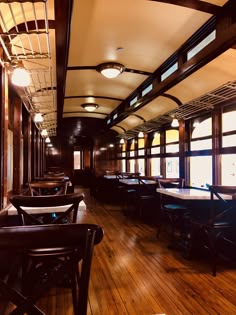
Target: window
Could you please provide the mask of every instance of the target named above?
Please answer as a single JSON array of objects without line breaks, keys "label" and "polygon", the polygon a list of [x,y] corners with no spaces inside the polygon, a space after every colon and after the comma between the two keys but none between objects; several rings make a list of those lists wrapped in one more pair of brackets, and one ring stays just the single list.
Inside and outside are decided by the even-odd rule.
[{"label": "window", "polygon": [[166,160],[166,178],[178,178],[179,176],[179,158],[177,157],[167,157]]},{"label": "window", "polygon": [[236,146],[236,127],[235,123],[236,119],[236,109],[235,111],[225,112],[223,113],[222,118],[222,131],[223,135],[222,140],[222,146],[223,148],[227,147],[231,147]]},{"label": "window", "polygon": [[75,171],[77,169],[81,169],[81,151],[74,151],[74,167]]},{"label": "window", "polygon": [[160,159],[159,157],[155,158],[157,157],[153,157],[153,159],[152,157],[150,161],[151,163],[151,176],[157,176],[161,175],[160,172]]},{"label": "window", "polygon": [[178,69],[178,64],[177,62],[175,63],[167,70],[161,75],[161,82],[163,81],[168,77],[174,72]]},{"label": "window", "polygon": [[190,150],[193,151],[212,149],[212,121],[211,117],[205,119],[204,120],[196,125],[196,127],[193,127],[193,129],[191,137]]},{"label": "window", "polygon": [[160,154],[160,134],[159,132],[155,132],[154,136],[152,141],[151,154]]},{"label": "window", "polygon": [[165,149],[166,147],[166,153],[175,153],[179,152],[179,131],[175,129],[169,129],[171,130],[166,130],[166,144]]},{"label": "window", "polygon": [[129,171],[133,173],[135,172],[135,160],[134,159],[130,159],[129,162],[129,167],[130,165],[129,170]]},{"label": "window", "polygon": [[190,186],[202,187],[206,187],[206,184],[212,184],[212,157],[210,156],[193,156],[191,157],[190,158]]},{"label": "window", "polygon": [[215,30],[206,37],[199,43],[195,47],[188,51],[187,56],[187,60],[191,59],[194,56],[204,48],[216,38],[216,30]]},{"label": "window", "polygon": [[236,186],[236,154],[230,154],[226,155],[226,154],[221,156],[221,167],[222,165],[221,171],[222,185],[229,185]]},{"label": "window", "polygon": [[139,159],[137,160],[138,162],[138,171],[142,177],[143,176],[145,175],[145,160],[143,159]]},{"label": "window", "polygon": [[141,156],[145,154],[144,146],[145,146],[144,138],[138,138],[138,155]]}]

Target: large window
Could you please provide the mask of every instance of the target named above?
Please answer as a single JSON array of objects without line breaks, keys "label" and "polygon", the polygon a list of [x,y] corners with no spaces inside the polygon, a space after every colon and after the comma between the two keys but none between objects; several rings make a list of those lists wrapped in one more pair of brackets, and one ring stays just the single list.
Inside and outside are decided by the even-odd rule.
[{"label": "large window", "polygon": [[[236,186],[236,153],[235,155],[236,149],[236,123],[235,125],[236,117],[236,110],[233,110],[229,111],[223,112],[222,117],[222,144],[221,167],[221,184],[224,185],[231,185]],[[228,150],[226,149],[229,148]]]},{"label": "large window", "polygon": [[174,153],[179,152],[179,131],[175,129],[169,129],[171,130],[166,130],[166,153]]},{"label": "large window", "polygon": [[190,159],[190,186],[201,187],[206,187],[206,184],[212,184],[212,157],[210,156],[192,156]]},{"label": "large window", "polygon": [[179,158],[177,157],[167,157],[166,160],[166,178],[178,178],[179,176]]},{"label": "large window", "polygon": [[212,167],[213,169],[212,160],[212,118],[208,116],[209,117],[204,117],[200,120],[195,118],[191,123],[191,127],[192,133],[191,132],[190,151],[190,179],[189,177],[190,182],[190,186],[206,188],[206,184],[212,184]]},{"label": "large window", "polygon": [[158,157],[153,157],[150,162],[151,164],[151,176],[159,176],[161,175],[160,170],[160,158]]}]

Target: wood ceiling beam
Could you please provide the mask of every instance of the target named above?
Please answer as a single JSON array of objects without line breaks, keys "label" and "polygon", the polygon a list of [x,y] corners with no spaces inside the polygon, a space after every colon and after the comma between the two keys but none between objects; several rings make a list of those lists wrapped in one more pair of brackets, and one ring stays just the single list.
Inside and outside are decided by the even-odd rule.
[{"label": "wood ceiling beam", "polygon": [[[68,62],[68,51],[70,35],[70,24],[72,14],[73,0],[55,0],[55,24],[56,46],[56,50],[57,70],[56,74],[57,78],[57,126],[60,126],[62,121],[65,90],[66,74],[66,69]],[[58,128],[58,132],[60,132],[60,128]]]},{"label": "wood ceiling beam", "polygon": [[194,0],[148,0],[158,2],[172,4],[189,8],[197,10],[203,12],[215,15],[217,15],[221,7],[217,5],[212,4],[204,1]]}]

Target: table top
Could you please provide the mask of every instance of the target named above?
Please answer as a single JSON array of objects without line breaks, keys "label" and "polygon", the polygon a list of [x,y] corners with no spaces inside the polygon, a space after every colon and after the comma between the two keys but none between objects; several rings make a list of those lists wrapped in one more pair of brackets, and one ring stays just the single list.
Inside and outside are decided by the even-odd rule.
[{"label": "table top", "polygon": [[[55,212],[59,213],[60,212],[64,212],[68,207],[68,205],[64,206],[52,207],[33,207],[35,208],[22,207],[22,209],[26,209],[28,210],[27,212],[31,214],[55,213]],[[8,215],[17,215],[17,211],[15,207],[11,204],[7,210],[8,211]],[[83,211],[86,210],[86,205],[83,200],[79,203],[79,211]]]},{"label": "table top", "polygon": [[[159,193],[163,194],[177,198],[187,200],[209,200],[211,199],[211,195],[209,191],[200,190],[192,188],[158,188],[155,190]],[[222,195],[223,198],[229,200],[233,198],[229,195]]]},{"label": "table top", "polygon": [[141,183],[138,179],[134,178],[129,178],[131,179],[119,179],[119,182],[124,184],[127,185],[137,185],[141,184],[141,186],[143,181],[143,184],[156,184],[156,181],[147,179],[142,179],[142,181]]}]

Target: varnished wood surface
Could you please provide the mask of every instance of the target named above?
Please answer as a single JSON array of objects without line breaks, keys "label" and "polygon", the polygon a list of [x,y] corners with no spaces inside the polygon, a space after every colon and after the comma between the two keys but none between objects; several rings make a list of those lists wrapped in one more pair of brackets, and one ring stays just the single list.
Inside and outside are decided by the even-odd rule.
[{"label": "varnished wood surface", "polygon": [[[236,268],[224,262],[219,263],[217,277],[212,277],[209,262],[207,262],[206,257],[202,260],[196,258],[191,261],[184,259],[179,251],[175,251],[167,249],[168,235],[164,230],[158,241],[155,237],[156,231],[155,227],[138,220],[125,217],[118,206],[106,205],[95,201],[89,195],[87,191],[83,189],[87,206],[87,211],[80,212],[80,221],[86,223],[96,223],[104,228],[105,234],[102,243],[95,247],[91,273],[89,293],[88,315],[110,315],[114,314],[147,315],[161,314],[172,315],[185,314],[204,315],[209,314],[236,315]],[[48,315],[73,315],[73,310],[70,291],[58,288],[51,290],[50,294],[38,302],[38,306]]]}]

